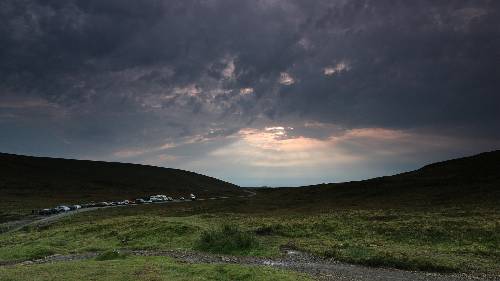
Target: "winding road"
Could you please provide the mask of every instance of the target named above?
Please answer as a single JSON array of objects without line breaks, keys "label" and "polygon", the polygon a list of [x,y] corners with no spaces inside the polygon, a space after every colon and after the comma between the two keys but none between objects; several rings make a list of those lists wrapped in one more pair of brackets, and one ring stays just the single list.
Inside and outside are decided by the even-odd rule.
[{"label": "winding road", "polygon": [[[117,205],[113,206],[97,207],[84,208],[72,211],[64,212],[52,215],[46,216],[38,216],[33,220],[21,220],[2,224],[2,228],[7,230],[0,233],[0,235],[13,232],[18,231],[26,227],[42,225],[48,224],[59,220],[66,217],[78,214],[84,212],[92,211],[100,209],[114,208],[127,207],[131,207],[141,205],[164,204],[194,202],[190,200],[177,200],[139,204]],[[225,196],[215,196],[217,197],[201,198],[196,199],[196,201],[215,200],[227,199],[231,199],[231,197]],[[248,194],[236,196],[239,198],[248,198],[256,195],[257,193],[249,190],[242,190]]]}]

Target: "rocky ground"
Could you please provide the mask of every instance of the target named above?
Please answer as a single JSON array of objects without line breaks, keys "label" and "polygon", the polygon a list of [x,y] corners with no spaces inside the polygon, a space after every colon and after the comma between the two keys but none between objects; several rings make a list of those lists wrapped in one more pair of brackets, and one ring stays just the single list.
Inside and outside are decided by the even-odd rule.
[{"label": "rocky ground", "polygon": [[[385,268],[374,268],[337,262],[329,259],[325,259],[290,249],[283,249],[283,255],[279,258],[246,257],[210,254],[191,251],[182,251],[178,250],[164,251],[139,250],[133,251],[122,251],[126,254],[142,256],[164,256],[173,258],[179,262],[192,263],[219,264],[234,264],[256,266],[268,266],[301,272],[309,275],[318,280],[329,280],[338,281],[342,280],[357,281],[461,281],[469,280],[486,281],[498,281],[500,278],[496,276],[475,276],[464,274],[443,274],[401,270]],[[93,252],[91,253],[69,255],[54,255],[36,260],[11,262],[2,264],[1,266],[10,266],[19,265],[26,266],[37,264],[89,259],[97,257],[98,253]]]}]

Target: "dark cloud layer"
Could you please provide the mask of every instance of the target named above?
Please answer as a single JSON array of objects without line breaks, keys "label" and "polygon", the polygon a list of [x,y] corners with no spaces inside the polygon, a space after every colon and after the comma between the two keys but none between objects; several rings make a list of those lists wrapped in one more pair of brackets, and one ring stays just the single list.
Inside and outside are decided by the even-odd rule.
[{"label": "dark cloud layer", "polygon": [[[0,3],[0,126],[3,132],[0,142],[3,151],[81,157],[92,157],[131,147],[156,147],[169,143],[186,143],[232,136],[243,128],[281,125],[300,127],[306,122],[324,124],[345,130],[360,128],[385,128],[407,130],[497,141],[500,130],[500,2],[493,0],[467,1],[415,1],[406,3],[383,0],[324,0],[313,1],[291,0],[190,0],[178,1],[156,0],[67,0],[5,0]],[[330,133],[302,129],[301,136],[323,139]]]}]

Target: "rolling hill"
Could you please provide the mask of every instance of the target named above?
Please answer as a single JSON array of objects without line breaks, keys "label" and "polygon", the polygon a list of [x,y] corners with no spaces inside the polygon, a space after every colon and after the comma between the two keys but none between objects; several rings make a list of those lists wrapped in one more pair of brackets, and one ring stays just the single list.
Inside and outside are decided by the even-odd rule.
[{"label": "rolling hill", "polygon": [[280,202],[285,206],[293,206],[298,209],[323,210],[348,207],[371,208],[417,207],[454,206],[466,205],[471,206],[500,206],[500,150],[482,153],[474,156],[445,161],[428,165],[414,171],[391,176],[387,176],[360,181],[324,184],[294,188],[263,189],[259,191],[260,198],[266,198],[264,205],[270,202]]},{"label": "rolling hill", "polygon": [[[470,206],[477,207],[485,206],[497,208],[500,204],[500,151],[492,151],[473,156],[431,164],[411,172],[359,181],[325,184],[301,187],[292,187],[258,189],[257,195],[250,200],[231,200],[219,206],[211,205],[214,210],[228,211],[235,210],[246,212],[265,212],[270,210],[293,211],[327,211],[335,209],[393,208],[408,207]],[[40,208],[62,203],[71,203],[128,198],[160,193],[178,196],[193,192],[203,197],[217,195],[235,195],[243,193],[235,185],[213,178],[186,171],[133,164],[113,163],[93,161],[59,159],[0,154],[0,221],[9,220],[24,214],[32,208]]]},{"label": "rolling hill", "polygon": [[81,160],[74,160],[25,156],[0,153],[0,195],[2,199],[0,211],[5,213],[13,210],[34,208],[51,206],[55,204],[103,200],[113,200],[131,198],[159,193],[174,196],[185,196],[192,192],[200,196],[242,194],[237,186],[214,178],[182,170],[141,165]]}]

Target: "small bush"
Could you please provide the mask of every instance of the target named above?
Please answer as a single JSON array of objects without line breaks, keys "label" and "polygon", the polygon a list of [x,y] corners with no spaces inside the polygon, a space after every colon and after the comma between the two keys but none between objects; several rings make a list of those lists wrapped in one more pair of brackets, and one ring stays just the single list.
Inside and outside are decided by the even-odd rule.
[{"label": "small bush", "polygon": [[257,243],[254,235],[250,233],[242,231],[235,225],[223,225],[222,227],[202,232],[196,244],[196,248],[203,251],[225,254],[244,253],[256,247]]},{"label": "small bush", "polygon": [[106,251],[100,254],[96,257],[96,260],[100,261],[113,260],[120,259],[124,259],[128,256],[125,254],[121,253],[117,250],[113,250],[111,251]]}]

